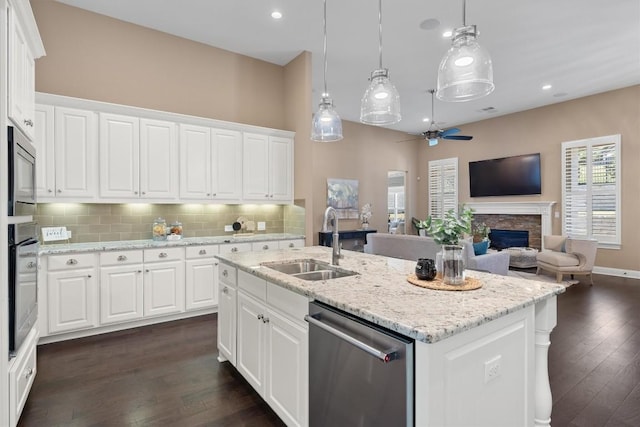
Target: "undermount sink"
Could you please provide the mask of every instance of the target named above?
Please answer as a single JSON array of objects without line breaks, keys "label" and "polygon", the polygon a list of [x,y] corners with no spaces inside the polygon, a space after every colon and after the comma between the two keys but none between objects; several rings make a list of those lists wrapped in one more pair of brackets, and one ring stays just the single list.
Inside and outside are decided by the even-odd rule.
[{"label": "undermount sink", "polygon": [[317,281],[326,280],[357,275],[358,273],[353,271],[345,270],[325,262],[312,259],[289,261],[277,262],[269,262],[260,264],[263,266],[304,280],[313,281]]}]

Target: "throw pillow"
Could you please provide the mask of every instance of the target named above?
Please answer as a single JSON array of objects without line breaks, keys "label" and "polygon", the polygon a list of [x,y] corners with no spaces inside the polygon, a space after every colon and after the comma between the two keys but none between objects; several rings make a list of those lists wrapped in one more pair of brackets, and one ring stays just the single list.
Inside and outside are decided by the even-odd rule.
[{"label": "throw pillow", "polygon": [[477,243],[473,243],[474,252],[476,256],[486,254],[489,246],[489,241],[484,241]]}]

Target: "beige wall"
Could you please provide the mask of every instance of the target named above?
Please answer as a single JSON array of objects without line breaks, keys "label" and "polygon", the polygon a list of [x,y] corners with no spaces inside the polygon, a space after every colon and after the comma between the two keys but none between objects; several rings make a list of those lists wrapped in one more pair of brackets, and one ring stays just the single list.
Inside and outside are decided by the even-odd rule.
[{"label": "beige wall", "polygon": [[[640,270],[640,229],[637,218],[640,213],[640,175],[638,168],[640,164],[640,85],[618,90],[461,126],[462,134],[474,135],[471,142],[445,141],[434,147],[423,146],[419,154],[420,173],[422,177],[427,177],[428,160],[459,157],[459,192],[461,201],[557,201],[555,211],[561,214],[560,205],[562,200],[561,185],[561,142],[615,134],[621,134],[622,146],[622,250],[599,250],[595,265],[625,269]],[[536,196],[469,198],[468,161],[479,160],[537,152],[541,153],[542,179],[542,195]],[[419,192],[421,196],[419,211],[424,218],[427,212],[427,179],[421,181]],[[561,233],[561,219],[554,219],[554,233]]]}]

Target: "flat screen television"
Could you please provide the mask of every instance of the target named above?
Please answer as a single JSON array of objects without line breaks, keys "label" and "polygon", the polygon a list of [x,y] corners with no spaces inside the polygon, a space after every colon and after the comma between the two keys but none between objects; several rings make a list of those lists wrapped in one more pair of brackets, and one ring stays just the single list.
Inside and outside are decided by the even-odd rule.
[{"label": "flat screen television", "polygon": [[541,194],[541,182],[540,153],[469,162],[470,196],[477,197],[519,195],[530,195]]}]

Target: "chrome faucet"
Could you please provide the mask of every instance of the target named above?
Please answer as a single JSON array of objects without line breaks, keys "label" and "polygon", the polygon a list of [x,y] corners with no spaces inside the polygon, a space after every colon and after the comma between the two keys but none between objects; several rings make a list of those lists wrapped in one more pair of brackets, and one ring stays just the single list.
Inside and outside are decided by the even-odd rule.
[{"label": "chrome faucet", "polygon": [[338,219],[336,211],[333,207],[329,206],[325,211],[324,215],[323,226],[323,231],[328,231],[329,217],[333,216],[334,221],[333,225],[332,242],[332,265],[339,265],[340,251],[339,240],[338,223]]}]

